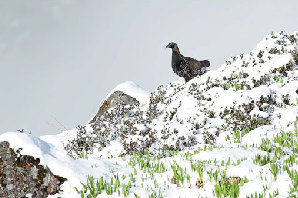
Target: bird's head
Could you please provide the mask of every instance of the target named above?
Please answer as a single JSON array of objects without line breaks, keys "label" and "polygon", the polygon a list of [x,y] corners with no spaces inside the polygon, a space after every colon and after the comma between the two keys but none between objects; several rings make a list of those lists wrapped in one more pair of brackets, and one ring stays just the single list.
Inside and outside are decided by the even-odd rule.
[{"label": "bird's head", "polygon": [[177,47],[177,44],[173,42],[171,42],[165,47],[168,48],[172,48]]},{"label": "bird's head", "polygon": [[179,53],[179,49],[177,44],[173,42],[170,42],[166,47],[166,48],[170,48],[174,51]]}]

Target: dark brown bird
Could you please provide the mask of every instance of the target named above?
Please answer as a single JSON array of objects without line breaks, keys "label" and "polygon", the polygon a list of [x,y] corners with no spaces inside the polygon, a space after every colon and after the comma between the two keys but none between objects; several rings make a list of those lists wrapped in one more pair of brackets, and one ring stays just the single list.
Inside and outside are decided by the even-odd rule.
[{"label": "dark brown bird", "polygon": [[198,75],[202,75],[206,72],[206,68],[210,66],[210,64],[209,60],[207,60],[199,61],[190,57],[184,57],[180,52],[177,44],[173,42],[171,42],[165,47],[167,48],[171,48],[172,50],[172,61],[171,63],[173,71],[180,77],[182,77],[186,80],[184,81],[187,82],[192,79]]}]

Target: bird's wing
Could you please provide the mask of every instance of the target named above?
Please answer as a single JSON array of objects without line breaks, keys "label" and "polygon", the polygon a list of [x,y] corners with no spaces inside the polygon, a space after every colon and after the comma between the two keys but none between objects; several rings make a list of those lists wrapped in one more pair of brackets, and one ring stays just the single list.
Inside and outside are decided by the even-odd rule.
[{"label": "bird's wing", "polygon": [[199,60],[198,62],[196,59],[189,57],[184,57],[184,58],[186,62],[189,66],[191,68],[191,72],[196,75],[197,75],[203,66],[202,65]]},{"label": "bird's wing", "polygon": [[194,61],[198,61],[196,59],[189,57],[185,57],[183,58],[187,61],[191,61],[189,62]]},{"label": "bird's wing", "polygon": [[184,57],[184,58],[189,65],[193,74],[195,75],[200,74],[200,75],[204,73],[205,73],[206,68],[204,67],[209,67],[210,65],[210,64],[209,60],[207,60],[199,61],[193,58],[189,57]]},{"label": "bird's wing", "polygon": [[202,68],[203,67],[209,67],[210,65],[210,64],[209,60],[205,60],[199,61],[193,58],[189,57],[184,57],[185,61],[190,63],[191,64],[200,64]]}]

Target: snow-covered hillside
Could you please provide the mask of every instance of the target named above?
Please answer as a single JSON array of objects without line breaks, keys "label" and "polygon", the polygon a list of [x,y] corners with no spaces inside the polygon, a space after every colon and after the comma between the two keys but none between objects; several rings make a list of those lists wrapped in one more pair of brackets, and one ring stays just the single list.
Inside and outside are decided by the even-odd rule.
[{"label": "snow-covered hillside", "polygon": [[250,53],[233,57],[215,71],[211,71],[186,83],[182,81],[175,81],[160,87],[148,94],[132,82],[127,82],[116,87],[109,95],[116,91],[121,91],[137,99],[140,103],[136,105],[127,105],[119,104],[108,110],[101,116],[96,117],[87,125],[56,135],[37,137],[17,132],[7,133],[0,136],[0,141],[9,141],[13,149],[23,147],[22,154],[32,155],[41,159],[42,164],[48,166],[53,173],[69,179],[63,185],[61,194],[49,197],[88,197],[165,197],[298,197],[298,160],[297,156],[298,140],[298,45],[298,32],[288,34],[281,32],[268,34]]}]

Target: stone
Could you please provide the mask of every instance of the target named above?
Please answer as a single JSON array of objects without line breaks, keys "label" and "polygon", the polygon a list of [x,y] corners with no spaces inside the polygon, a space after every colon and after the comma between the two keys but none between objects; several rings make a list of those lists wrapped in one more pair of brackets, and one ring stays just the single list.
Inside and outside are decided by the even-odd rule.
[{"label": "stone", "polygon": [[59,193],[60,187],[66,180],[65,178],[55,175],[46,167],[40,165],[40,159],[32,156],[19,154],[19,151],[14,151],[14,149],[10,148],[9,142],[5,141],[0,142],[0,197],[26,197],[26,195],[30,194],[34,197],[38,197],[42,198]]},{"label": "stone", "polygon": [[117,104],[128,105],[135,105],[139,106],[140,104],[140,102],[135,98],[129,95],[124,93],[121,91],[116,91],[110,95],[103,103],[99,109],[99,110],[92,120],[91,119],[90,123],[93,123],[109,109],[116,106]]}]

